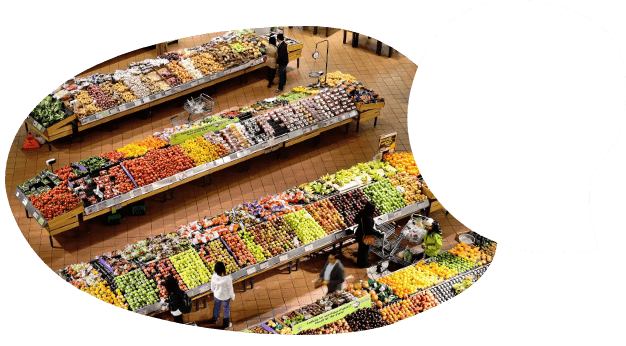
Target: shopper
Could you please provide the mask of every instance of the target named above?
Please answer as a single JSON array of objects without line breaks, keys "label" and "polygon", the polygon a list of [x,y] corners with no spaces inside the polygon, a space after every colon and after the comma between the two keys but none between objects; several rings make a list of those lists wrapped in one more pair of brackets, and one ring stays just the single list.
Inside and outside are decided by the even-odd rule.
[{"label": "shopper", "polygon": [[274,85],[274,80],[276,73],[277,63],[276,65],[277,54],[276,37],[272,36],[269,39],[269,44],[265,49],[267,57],[266,60],[266,65],[268,68],[268,72],[267,76],[268,80],[268,88],[271,88],[272,85]]},{"label": "shopper", "polygon": [[367,268],[370,266],[369,261],[369,250],[370,246],[364,242],[365,236],[374,236],[374,220],[373,218],[376,206],[372,202],[368,201],[360,212],[355,217],[353,221],[358,227],[355,233],[355,237],[358,243],[357,260],[357,266],[363,268]]},{"label": "shopper", "polygon": [[342,285],[345,280],[345,271],[343,266],[341,262],[337,259],[337,254],[331,253],[328,257],[328,261],[326,262],[319,275],[319,277],[323,280],[323,284],[327,285],[328,290],[327,294],[337,291],[342,290]]},{"label": "shopper", "polygon": [[426,258],[436,256],[440,252],[442,245],[442,231],[440,226],[438,222],[434,221],[431,217],[422,222],[427,232],[422,238],[421,242],[424,249],[424,253]]},{"label": "shopper", "polygon": [[284,42],[284,36],[281,32],[277,36],[277,40],[279,44],[277,50],[277,59],[279,83],[278,88],[274,92],[282,92],[284,87],[286,83],[286,69],[289,62],[288,51],[286,42]]},{"label": "shopper", "polygon": [[167,290],[169,295],[165,302],[170,312],[174,317],[174,321],[177,323],[184,323],[183,318],[183,314],[191,312],[191,300],[187,294],[179,287],[177,280],[174,277],[170,276],[166,278],[164,285]]},{"label": "shopper", "polygon": [[223,308],[223,322],[222,329],[226,329],[233,326],[230,320],[230,302],[235,300],[235,295],[231,276],[226,274],[226,269],[224,263],[220,261],[215,263],[214,272],[211,278],[211,291],[213,292],[214,300],[213,318],[208,322],[212,324],[217,324],[219,318],[221,305]]}]

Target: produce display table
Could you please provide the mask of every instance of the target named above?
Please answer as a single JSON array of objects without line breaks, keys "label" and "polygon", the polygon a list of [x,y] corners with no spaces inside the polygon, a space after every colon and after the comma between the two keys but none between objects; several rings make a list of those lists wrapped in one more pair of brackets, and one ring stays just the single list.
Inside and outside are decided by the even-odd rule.
[{"label": "produce display table", "polygon": [[173,188],[210,175],[215,172],[240,163],[261,155],[272,152],[283,147],[288,147],[332,129],[349,123],[357,114],[356,109],[338,116],[292,132],[246,149],[229,155],[218,160],[201,165],[167,178],[131,191],[125,194],[98,203],[77,211],[68,217],[64,214],[58,217],[60,222],[55,219],[47,222],[40,215],[20,189],[16,189],[15,195],[24,205],[28,213],[32,214],[42,227],[50,223],[54,225],[51,229],[46,228],[50,236],[51,246],[52,242],[51,236],[79,227],[82,221],[89,220],[112,211],[113,208],[118,209],[161,193],[164,193]]},{"label": "produce display table", "polygon": [[[27,134],[31,129],[49,142],[71,135],[76,135],[81,132],[116,119],[150,108],[167,101],[184,96],[211,86],[251,72],[264,67],[265,55],[242,63],[237,66],[198,78],[186,83],[182,83],[167,90],[154,93],[149,95],[102,111],[80,119],[74,114],[51,126],[46,128],[29,116],[24,122]],[[303,43],[286,37],[288,43],[289,61],[297,60],[297,65],[299,69],[299,59],[302,54]],[[267,44],[267,39],[260,37],[261,41]]]},{"label": "produce display table", "polygon": [[359,103],[356,104],[358,115],[356,119],[353,119],[357,122],[356,132],[359,132],[359,127],[360,123],[369,120],[374,119],[374,126],[376,126],[378,117],[381,115],[381,110],[385,105],[384,100],[383,102],[363,104]]}]

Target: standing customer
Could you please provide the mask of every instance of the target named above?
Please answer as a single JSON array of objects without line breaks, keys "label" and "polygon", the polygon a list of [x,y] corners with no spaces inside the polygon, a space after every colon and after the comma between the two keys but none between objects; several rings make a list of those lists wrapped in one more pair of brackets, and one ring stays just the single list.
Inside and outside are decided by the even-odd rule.
[{"label": "standing customer", "polygon": [[166,278],[164,286],[167,290],[169,294],[166,300],[167,306],[174,317],[174,321],[177,323],[183,324],[183,313],[189,313],[191,310],[191,300],[187,294],[180,288],[176,280],[171,276]]},{"label": "standing customer", "polygon": [[272,36],[269,39],[269,44],[265,49],[267,57],[266,60],[266,65],[268,68],[268,73],[267,77],[268,79],[268,89],[275,83],[273,83],[276,73],[277,63],[276,65],[277,54],[276,37]]},{"label": "standing customer", "polygon": [[333,253],[328,255],[328,260],[322,269],[319,276],[323,280],[323,284],[327,284],[328,290],[327,294],[329,294],[341,290],[343,282],[345,281],[345,273],[344,268],[341,262],[337,259],[337,255]]},{"label": "standing customer", "polygon": [[438,222],[434,221],[431,217],[422,222],[428,232],[422,237],[422,247],[424,248],[424,252],[427,257],[433,257],[439,254],[442,246],[442,231],[440,226]]},{"label": "standing customer", "polygon": [[363,208],[355,217],[353,221],[358,227],[355,233],[355,237],[358,243],[357,260],[357,266],[363,268],[367,268],[370,266],[369,261],[369,245],[364,242],[363,237],[374,235],[374,220],[373,218],[375,210],[375,206],[372,202],[368,201]]},{"label": "standing customer", "polygon": [[218,321],[220,313],[220,309],[222,305],[224,306],[223,311],[223,322],[222,329],[226,329],[233,326],[230,322],[230,302],[235,299],[234,289],[231,276],[226,274],[225,264],[219,261],[215,263],[214,272],[211,279],[211,291],[213,292],[214,300],[213,318],[208,322],[215,325]]},{"label": "standing customer", "polygon": [[275,92],[282,92],[285,84],[286,84],[286,68],[289,62],[287,45],[284,41],[284,36],[281,32],[277,36],[277,40],[279,44],[277,51],[277,58],[278,70],[279,82],[278,89],[275,90]]}]

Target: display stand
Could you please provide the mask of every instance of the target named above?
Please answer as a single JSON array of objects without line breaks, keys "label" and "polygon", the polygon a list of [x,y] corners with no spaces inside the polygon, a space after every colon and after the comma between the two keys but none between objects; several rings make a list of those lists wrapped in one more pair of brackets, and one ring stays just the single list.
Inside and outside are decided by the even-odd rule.
[{"label": "display stand", "polygon": [[356,103],[358,114],[357,118],[355,120],[357,124],[356,132],[359,132],[360,123],[369,120],[374,119],[374,127],[376,126],[378,117],[381,115],[381,109],[385,106],[385,102],[372,103],[366,104]]}]

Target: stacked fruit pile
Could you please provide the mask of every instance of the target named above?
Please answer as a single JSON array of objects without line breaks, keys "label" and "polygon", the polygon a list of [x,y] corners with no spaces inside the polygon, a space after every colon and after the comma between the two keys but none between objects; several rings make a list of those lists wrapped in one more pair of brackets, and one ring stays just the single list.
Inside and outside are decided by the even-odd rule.
[{"label": "stacked fruit pile", "polygon": [[413,316],[417,314],[422,310],[417,300],[413,297],[409,297],[398,302],[394,304],[386,306],[380,310],[382,316],[385,321],[391,324],[405,319]]},{"label": "stacked fruit pile", "polygon": [[310,205],[305,208],[309,213],[315,220],[323,229],[327,234],[331,234],[338,231],[346,228],[346,225],[341,215],[337,211],[331,202],[327,199],[314,203]]},{"label": "stacked fruit pile", "polygon": [[156,293],[160,292],[156,288],[156,283],[152,280],[148,279],[141,270],[136,270],[124,275],[115,277],[115,282],[118,287],[123,293],[125,298],[129,305],[131,310],[135,311],[149,305],[157,303],[159,301]]},{"label": "stacked fruit pile", "polygon": [[418,268],[424,271],[429,272],[442,278],[448,279],[458,274],[454,269],[451,269],[441,266],[434,262],[426,265],[424,261],[420,261],[420,262],[416,264],[416,268]]},{"label": "stacked fruit pile", "polygon": [[176,270],[187,288],[192,289],[210,281],[210,277],[211,275],[198,254],[194,249],[189,249],[189,250],[173,256],[170,259]]},{"label": "stacked fruit pile", "polygon": [[441,266],[454,270],[458,273],[462,273],[471,269],[475,268],[477,265],[469,260],[456,256],[448,252],[444,252],[435,256],[435,261]]},{"label": "stacked fruit pile", "polygon": [[489,258],[493,258],[495,255],[496,250],[497,248],[497,244],[494,242],[489,243],[489,244],[482,247],[481,246],[481,250],[487,257],[489,263],[492,260]]},{"label": "stacked fruit pile", "polygon": [[395,168],[400,172],[405,171],[410,174],[415,176],[420,175],[419,170],[415,162],[414,157],[412,153],[402,152],[395,152],[391,154],[387,153],[383,158],[383,159],[391,164]]},{"label": "stacked fruit pile", "polygon": [[248,229],[253,236],[255,243],[260,245],[264,250],[270,253],[269,257],[273,257],[294,249],[293,241],[296,236],[294,232],[286,222],[281,218],[277,218],[272,220],[252,227]]},{"label": "stacked fruit pile", "polygon": [[37,196],[30,195],[29,197],[32,205],[41,212],[41,214],[45,220],[51,220],[58,216],[79,206],[80,200],[68,186],[63,185],[59,185]]},{"label": "stacked fruit pile", "polygon": [[425,311],[430,309],[438,305],[438,303],[435,296],[428,290],[422,292],[420,292],[411,298],[415,299],[418,303],[422,311]]},{"label": "stacked fruit pile", "polygon": [[352,331],[360,331],[372,329],[382,327],[387,325],[381,314],[378,309],[370,308],[363,308],[365,309],[360,309],[346,316],[345,319],[349,326]]},{"label": "stacked fruit pile", "polygon": [[261,246],[255,243],[253,233],[244,229],[242,229],[237,233],[247,247],[250,253],[252,253],[257,262],[261,262],[271,257],[271,254]]},{"label": "stacked fruit pile", "polygon": [[306,210],[300,210],[295,212],[288,214],[283,217],[287,223],[295,232],[301,243],[306,244],[318,239],[325,237],[327,235],[324,231],[316,222]]},{"label": "stacked fruit pile", "polygon": [[427,196],[423,195],[421,189],[421,183],[416,175],[412,175],[405,171],[403,171],[389,177],[389,180],[394,187],[398,188],[402,191],[402,195],[407,205],[417,203],[427,199]]},{"label": "stacked fruit pile", "polygon": [[226,230],[221,234],[221,238],[225,241],[229,248],[232,252],[238,263],[241,267],[245,267],[254,264],[258,263],[256,259],[252,253],[248,249],[248,248],[237,233],[238,227],[233,228],[235,229],[230,229]]},{"label": "stacked fruit pile", "polygon": [[218,239],[213,241],[206,244],[201,245],[199,252],[198,250],[200,256],[206,264],[207,268],[212,275],[214,271],[215,262],[221,261],[225,265],[227,274],[230,274],[240,269],[235,260],[228,252],[221,240]]},{"label": "stacked fruit pile", "polygon": [[480,248],[470,245],[469,245],[462,242],[458,244],[452,249],[448,251],[449,253],[465,259],[477,264],[478,265],[482,265],[488,263],[486,262],[491,262],[492,257],[485,254],[480,251]]},{"label": "stacked fruit pile", "polygon": [[161,139],[151,136],[150,136],[145,139],[131,143],[117,150],[119,152],[124,154],[128,158],[139,157],[145,155],[148,151],[164,147],[168,145],[169,143]]},{"label": "stacked fruit pile", "polygon": [[376,281],[386,284],[392,288],[397,296],[405,298],[409,295],[414,293],[418,290],[432,286],[442,281],[438,276],[430,272],[424,271],[419,268],[412,266],[410,266],[379,279]]},{"label": "stacked fruit pile", "polygon": [[128,309],[128,305],[122,294],[120,289],[117,289],[115,294],[111,289],[108,284],[104,280],[98,279],[98,281],[95,285],[91,286],[84,286],[80,287],[80,290],[86,292],[91,295],[103,301],[116,306],[124,309]]},{"label": "stacked fruit pile", "polygon": [[398,209],[402,208],[406,206],[405,202],[402,196],[391,184],[388,179],[383,180],[367,186],[363,188],[363,191],[368,198],[377,206],[381,214],[385,214]]},{"label": "stacked fruit pile", "polygon": [[189,140],[181,144],[181,147],[188,156],[193,159],[196,166],[202,165],[202,164],[216,160],[226,155],[229,152],[222,145],[209,143],[201,136],[199,136],[194,139]]},{"label": "stacked fruit pile", "polygon": [[[363,209],[368,200],[367,198],[360,188],[358,188],[342,194],[330,197],[330,201],[341,214],[347,227],[355,226],[354,219],[357,213]],[[379,215],[378,208],[375,213],[375,217]]]},{"label": "stacked fruit pile", "polygon": [[159,180],[169,177],[194,167],[193,160],[186,155],[180,146],[173,146],[168,148],[152,150],[145,155],[145,159],[149,160],[157,173]]},{"label": "stacked fruit pile", "polygon": [[153,262],[148,264],[142,268],[143,271],[147,278],[154,280],[157,284],[157,288],[158,292],[160,298],[167,298],[169,294],[167,290],[164,285],[166,280],[170,277],[173,277],[177,280],[179,288],[184,291],[188,290],[186,286],[179,275],[176,271],[169,258],[165,258],[157,262]]}]

